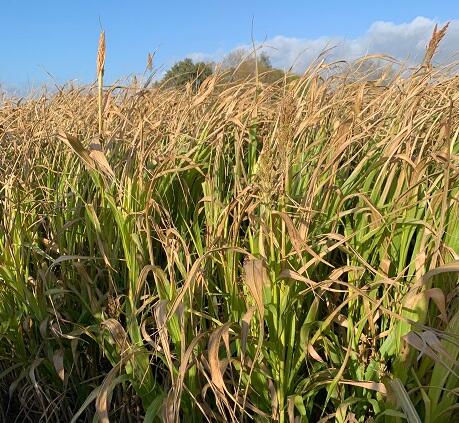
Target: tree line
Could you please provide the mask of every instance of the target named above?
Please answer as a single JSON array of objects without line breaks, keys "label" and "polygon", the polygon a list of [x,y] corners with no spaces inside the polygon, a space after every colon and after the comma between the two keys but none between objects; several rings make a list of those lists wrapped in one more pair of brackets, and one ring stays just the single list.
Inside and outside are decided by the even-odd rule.
[{"label": "tree line", "polygon": [[229,82],[236,82],[252,78],[257,74],[261,81],[267,83],[274,83],[285,77],[285,72],[272,66],[269,56],[263,52],[256,54],[245,49],[241,48],[230,53],[218,64],[212,62],[194,61],[190,58],[186,58],[175,63],[165,74],[161,82],[164,87],[179,87],[190,83],[193,89],[197,89],[205,79],[217,72],[221,72],[224,78]]}]

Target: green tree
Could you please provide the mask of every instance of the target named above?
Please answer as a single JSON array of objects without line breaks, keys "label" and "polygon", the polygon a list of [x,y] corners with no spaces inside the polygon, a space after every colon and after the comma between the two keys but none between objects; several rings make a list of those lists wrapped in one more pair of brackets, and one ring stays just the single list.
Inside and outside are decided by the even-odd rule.
[{"label": "green tree", "polygon": [[243,48],[241,48],[233,51],[223,58],[222,69],[228,71],[231,81],[239,81],[254,77],[257,70],[261,81],[267,83],[272,83],[276,82],[284,77],[284,72],[279,69],[273,68],[269,56],[264,52],[258,53],[255,57],[255,54]]},{"label": "green tree", "polygon": [[166,87],[178,87],[186,85],[190,81],[194,90],[197,90],[205,79],[212,75],[213,71],[211,63],[200,62],[194,63],[192,59],[187,58],[174,64],[166,73],[163,79],[163,82]]}]

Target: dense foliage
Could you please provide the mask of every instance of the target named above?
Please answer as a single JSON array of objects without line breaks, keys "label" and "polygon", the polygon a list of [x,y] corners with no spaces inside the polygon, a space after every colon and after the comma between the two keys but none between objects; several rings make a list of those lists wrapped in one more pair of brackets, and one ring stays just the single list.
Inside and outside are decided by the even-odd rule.
[{"label": "dense foliage", "polygon": [[428,69],[382,81],[348,77],[319,63],[311,67],[302,77],[272,86],[255,77],[239,84],[226,85],[216,76],[201,81],[195,90],[111,90],[106,94],[102,146],[98,142],[97,100],[93,89],[68,89],[33,100],[6,99],[0,111],[0,419],[33,422],[91,421],[95,413],[103,421],[204,421],[311,422],[324,421],[450,422],[457,411],[459,340],[458,283],[459,225],[459,149],[458,76]]},{"label": "dense foliage", "polygon": [[163,85],[167,87],[179,87],[184,86],[189,82],[192,86],[196,91],[205,79],[212,75],[213,71],[211,65],[203,62],[194,63],[192,59],[186,58],[174,64],[166,73],[163,79]]}]

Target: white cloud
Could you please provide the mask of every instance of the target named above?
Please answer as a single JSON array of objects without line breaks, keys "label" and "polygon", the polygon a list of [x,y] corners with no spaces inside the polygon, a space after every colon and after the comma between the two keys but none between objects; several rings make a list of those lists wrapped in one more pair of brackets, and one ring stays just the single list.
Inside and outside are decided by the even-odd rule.
[{"label": "white cloud", "polygon": [[196,62],[203,61],[215,61],[217,62],[221,60],[227,52],[221,49],[218,50],[212,53],[208,53],[198,52],[192,53],[187,56]]},{"label": "white cloud", "polygon": [[[296,72],[301,72],[325,50],[332,48],[327,54],[328,60],[352,60],[368,54],[382,54],[389,55],[404,62],[416,64],[421,62],[435,24],[434,20],[423,17],[417,17],[410,22],[400,24],[380,21],[374,22],[362,36],[352,39],[325,36],[314,39],[307,39],[287,37],[280,35],[267,40],[263,44],[263,49],[270,56],[272,63],[275,67],[286,69],[292,67]],[[459,20],[452,20],[447,33],[440,46],[439,50],[434,59],[436,63],[450,63],[459,58]],[[220,61],[224,55],[223,50],[212,53],[193,53],[188,56],[197,60],[207,60]],[[238,47],[252,48],[248,45]],[[439,26],[445,23],[438,22]]]}]

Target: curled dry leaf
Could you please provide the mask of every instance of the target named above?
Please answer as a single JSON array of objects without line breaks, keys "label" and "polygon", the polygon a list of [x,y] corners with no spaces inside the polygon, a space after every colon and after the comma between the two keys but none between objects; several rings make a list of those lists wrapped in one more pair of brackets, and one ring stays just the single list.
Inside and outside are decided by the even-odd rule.
[{"label": "curled dry leaf", "polygon": [[426,355],[435,361],[440,363],[453,373],[455,374],[453,367],[458,364],[455,360],[446,350],[442,345],[440,340],[434,331],[428,330],[420,332],[411,331],[402,338],[412,347],[419,351],[418,360],[425,354]]},{"label": "curled dry leaf", "polygon": [[130,347],[129,346],[128,337],[123,327],[117,320],[111,318],[102,322],[100,326],[107,328],[111,336],[119,346],[121,351],[121,355],[128,351]]},{"label": "curled dry leaf", "polygon": [[209,340],[208,351],[208,355],[211,377],[213,383],[217,389],[219,393],[224,394],[225,390],[225,385],[221,369],[220,362],[219,354],[220,344],[223,337],[228,336],[229,328],[230,330],[231,323],[226,323],[211,333]]},{"label": "curled dry leaf", "polygon": [[249,260],[244,263],[245,277],[245,281],[254,300],[258,311],[260,320],[263,320],[264,314],[263,291],[264,287],[269,284],[269,280],[268,275],[266,269],[263,264],[262,260],[257,259],[253,260]]},{"label": "curled dry leaf", "polygon": [[109,164],[101,145],[98,139],[95,138],[91,141],[89,150],[84,147],[84,146],[78,138],[66,133],[62,132],[57,135],[59,140],[60,140],[69,147],[77,154],[88,169],[93,170],[97,170],[112,180],[115,178],[113,170]]},{"label": "curled dry leaf", "polygon": [[89,155],[96,165],[97,168],[104,174],[109,177],[113,180],[115,176],[114,172],[108,162],[105,154],[102,148],[102,146],[98,138],[94,138],[90,144]]},{"label": "curled dry leaf", "polygon": [[174,378],[174,367],[172,361],[172,356],[169,345],[169,338],[167,330],[167,325],[168,305],[169,303],[167,299],[159,301],[154,310],[154,314],[156,322],[158,329],[161,346],[163,350],[165,358],[169,367],[172,378]]},{"label": "curled dry leaf", "polygon": [[319,355],[315,349],[312,344],[308,344],[307,349],[308,352],[311,357],[320,362],[323,363],[325,362],[321,356]]},{"label": "curled dry leaf", "polygon": [[91,158],[89,153],[83,145],[78,139],[78,138],[64,132],[60,132],[57,136],[59,140],[60,140],[74,151],[80,158],[87,167],[92,170],[95,170],[95,164],[93,159]]},{"label": "curled dry leaf", "polygon": [[387,390],[385,385],[383,383],[371,381],[362,381],[344,380],[340,380],[339,383],[342,384],[350,385],[359,387],[375,391],[385,395],[387,394]]},{"label": "curled dry leaf", "polygon": [[64,358],[63,351],[64,350],[60,349],[54,352],[53,357],[53,364],[56,371],[59,377],[63,382],[65,378],[64,362]]}]

